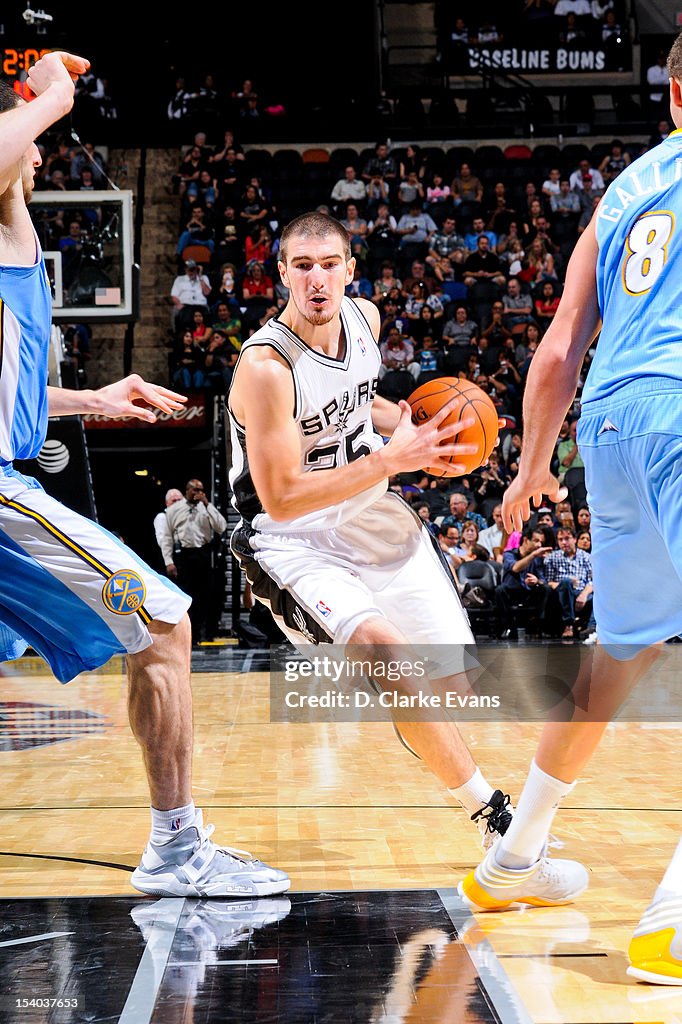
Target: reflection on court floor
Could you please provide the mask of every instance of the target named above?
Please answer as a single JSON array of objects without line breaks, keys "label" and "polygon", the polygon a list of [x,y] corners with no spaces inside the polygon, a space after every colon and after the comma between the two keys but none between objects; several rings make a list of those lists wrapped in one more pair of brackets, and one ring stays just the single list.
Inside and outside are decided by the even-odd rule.
[{"label": "reflection on court floor", "polygon": [[2,901],[0,913],[3,926],[0,944],[2,1021],[17,1024],[31,1020],[73,1024],[117,1021],[121,1024],[215,1024],[222,1022],[309,1024],[398,1024],[402,1022],[460,1022],[464,1024],[509,1024],[530,1021],[481,935],[471,946],[466,933],[477,926],[452,890],[411,890],[386,892],[301,892],[282,897],[240,901],[218,900],[102,898]]}]

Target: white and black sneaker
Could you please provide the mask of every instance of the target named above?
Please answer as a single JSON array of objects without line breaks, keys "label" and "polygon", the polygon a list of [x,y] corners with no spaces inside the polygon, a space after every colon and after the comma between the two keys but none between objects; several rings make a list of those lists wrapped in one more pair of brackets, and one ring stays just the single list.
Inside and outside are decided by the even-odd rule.
[{"label": "white and black sneaker", "polygon": [[219,847],[210,840],[215,826],[203,827],[202,811],[197,810],[194,823],[181,831],[166,843],[156,844],[149,841],[138,866],[131,878],[132,885],[143,893],[157,896],[216,897],[242,898],[278,895],[290,888],[290,880],[286,873],[261,862],[246,851],[228,847]]},{"label": "white and black sneaker", "polygon": [[512,822],[513,810],[510,797],[498,789],[493,792],[488,803],[483,806],[471,816],[471,820],[477,823],[482,839],[482,847],[486,851],[492,848],[506,832]]}]

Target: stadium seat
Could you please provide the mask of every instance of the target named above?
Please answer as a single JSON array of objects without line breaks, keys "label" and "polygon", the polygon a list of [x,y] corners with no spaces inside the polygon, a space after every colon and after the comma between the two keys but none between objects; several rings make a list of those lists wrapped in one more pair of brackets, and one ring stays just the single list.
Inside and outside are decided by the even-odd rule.
[{"label": "stadium seat", "polygon": [[531,160],[533,152],[529,146],[518,144],[513,144],[505,147],[503,152],[506,160]]},{"label": "stadium seat", "polygon": [[272,154],[269,150],[261,148],[247,149],[244,155],[244,163],[249,172],[261,176],[269,175],[272,165]]},{"label": "stadium seat", "polygon": [[303,160],[301,154],[298,150],[285,148],[275,150],[272,159],[272,168],[273,174],[278,175],[283,171],[300,171],[303,164]]},{"label": "stadium seat", "polygon": [[337,147],[331,150],[329,161],[332,167],[338,172],[341,177],[346,166],[354,166],[357,172],[361,171],[360,158],[358,151],[351,147]]},{"label": "stadium seat", "polygon": [[211,249],[207,246],[198,244],[184,246],[181,256],[183,261],[193,260],[200,264],[206,265],[211,262],[212,254]]},{"label": "stadium seat", "polygon": [[302,158],[304,164],[308,164],[312,163],[323,164],[328,163],[330,159],[330,155],[327,149],[320,147],[311,147],[303,151]]}]

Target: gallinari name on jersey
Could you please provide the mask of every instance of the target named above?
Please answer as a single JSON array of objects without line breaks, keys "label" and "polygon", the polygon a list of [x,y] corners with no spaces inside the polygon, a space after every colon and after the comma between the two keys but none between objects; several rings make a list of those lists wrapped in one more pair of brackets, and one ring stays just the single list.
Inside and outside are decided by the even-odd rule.
[{"label": "gallinari name on jersey", "polygon": [[598,214],[599,218],[614,222],[618,222],[632,204],[637,203],[643,198],[667,191],[674,184],[682,179],[682,158],[678,157],[662,171],[662,160],[654,160],[650,166],[635,170],[622,172],[606,194],[604,200],[599,207]]},{"label": "gallinari name on jersey", "polygon": [[301,420],[300,426],[304,436],[310,436],[325,430],[334,422],[338,425],[339,429],[345,429],[348,417],[355,409],[371,402],[376,395],[378,384],[378,377],[374,377],[358,383],[352,390],[344,390],[329,402],[318,412]]}]

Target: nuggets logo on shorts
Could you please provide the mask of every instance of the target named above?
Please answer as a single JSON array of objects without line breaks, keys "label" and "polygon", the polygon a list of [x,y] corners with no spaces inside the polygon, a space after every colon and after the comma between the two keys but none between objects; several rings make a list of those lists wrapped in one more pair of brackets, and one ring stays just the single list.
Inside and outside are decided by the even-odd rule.
[{"label": "nuggets logo on shorts", "polygon": [[102,599],[108,610],[116,614],[123,615],[131,614],[139,610],[142,606],[146,597],[146,590],[144,582],[136,572],[129,570],[121,570],[114,573],[107,579],[102,591]]}]

